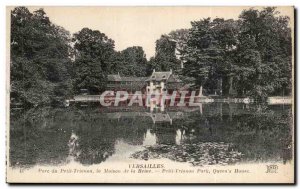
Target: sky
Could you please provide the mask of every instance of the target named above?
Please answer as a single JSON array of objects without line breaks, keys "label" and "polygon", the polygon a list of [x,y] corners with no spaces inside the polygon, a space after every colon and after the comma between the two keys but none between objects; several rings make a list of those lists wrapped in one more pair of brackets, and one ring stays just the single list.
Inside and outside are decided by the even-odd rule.
[{"label": "sky", "polygon": [[[115,50],[120,51],[132,46],[142,46],[148,59],[155,54],[155,42],[163,34],[167,34],[173,30],[192,27],[191,26],[190,22],[209,17],[214,18],[218,17],[228,19],[232,18],[237,19],[242,10],[251,7],[168,7],[60,7],[51,6],[47,7],[29,7],[30,12],[39,8],[43,8],[52,22],[63,27],[72,34],[77,32],[85,27],[105,33],[107,36],[115,41]],[[282,15],[287,15],[291,17],[293,13],[292,7],[278,7],[277,11],[280,11]]]}]

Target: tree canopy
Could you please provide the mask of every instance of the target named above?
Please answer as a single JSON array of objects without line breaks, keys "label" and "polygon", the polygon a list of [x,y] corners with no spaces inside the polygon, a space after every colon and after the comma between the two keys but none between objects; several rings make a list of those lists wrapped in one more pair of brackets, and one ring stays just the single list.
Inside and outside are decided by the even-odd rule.
[{"label": "tree canopy", "polygon": [[13,101],[20,102],[28,105],[51,104],[59,101],[69,95],[71,91],[70,64],[70,33],[63,28],[51,23],[43,9],[39,9],[31,13],[26,7],[16,7],[11,13],[11,97]]},{"label": "tree canopy", "polygon": [[192,22],[192,27],[189,31],[189,37],[184,51],[185,55],[183,58],[185,62],[183,72],[184,75],[195,78],[195,85],[200,86],[205,85],[207,89],[217,86],[216,81],[223,81],[221,87],[224,91],[226,95],[231,95],[230,92],[234,87],[238,96],[251,96],[257,98],[263,99],[270,95],[285,95],[290,94],[292,81],[291,80],[291,57],[292,55],[291,30],[289,26],[289,18],[284,16],[279,16],[275,8],[267,7],[262,10],[250,9],[244,10],[236,21],[232,20],[226,20],[218,18],[213,20],[209,18],[198,21]]},{"label": "tree canopy", "polygon": [[155,54],[155,56],[151,58],[148,64],[148,74],[149,72],[151,73],[153,69],[157,70],[158,71],[167,71],[172,70],[176,72],[180,69],[180,61],[177,59],[176,54],[176,41],[173,40],[170,36],[166,35],[162,35],[161,38],[156,41]]},{"label": "tree canopy", "polygon": [[239,25],[240,33],[238,37],[239,43],[236,50],[237,54],[235,63],[237,70],[235,75],[237,80],[237,88],[240,90],[238,95],[249,95],[259,97],[265,97],[274,94],[289,94],[291,90],[292,79],[291,72],[292,65],[291,64],[292,51],[291,34],[291,30],[289,26],[289,21],[288,17],[278,16],[278,12],[271,6],[260,11],[253,9],[246,10],[242,12],[239,18]]},{"label": "tree canopy", "polygon": [[84,28],[76,34],[75,32],[73,39],[75,52],[74,73],[73,77],[74,85],[75,92],[79,92],[80,89],[88,89],[90,93],[94,94],[98,93],[105,88],[106,84],[107,76],[111,68],[112,58],[114,54],[114,41],[106,36],[105,34],[97,30],[92,30],[88,28]]},{"label": "tree canopy", "polygon": [[132,46],[134,47],[129,47],[124,50],[120,52],[116,52],[115,55],[115,60],[113,64],[113,69],[111,69],[111,73],[114,74],[118,73],[125,76],[132,76],[145,77],[146,73],[147,63],[146,55],[142,47],[138,46]]},{"label": "tree canopy", "polygon": [[189,78],[188,82],[193,82],[195,87],[203,86],[208,95],[218,90],[220,95],[239,96],[250,96],[256,98],[263,99],[271,95],[289,95],[292,90],[292,37],[289,17],[279,15],[275,8],[269,7],[258,10],[253,8],[242,11],[238,19],[206,18],[191,22],[191,29],[178,29],[162,35],[155,43],[155,56],[147,60],[145,52],[141,46],[133,46],[120,51],[115,51],[115,42],[104,33],[88,28],[83,28],[72,36],[63,28],[52,23],[42,8],[31,12],[25,7],[17,7],[11,11],[11,38],[10,42],[11,52],[11,100],[15,102],[21,102],[28,105],[54,104],[79,93],[81,89],[87,89],[92,94],[98,94],[105,89],[107,82],[107,74],[118,74],[126,76],[146,77],[150,75],[154,69],[158,71],[167,71],[171,70],[183,78]]}]

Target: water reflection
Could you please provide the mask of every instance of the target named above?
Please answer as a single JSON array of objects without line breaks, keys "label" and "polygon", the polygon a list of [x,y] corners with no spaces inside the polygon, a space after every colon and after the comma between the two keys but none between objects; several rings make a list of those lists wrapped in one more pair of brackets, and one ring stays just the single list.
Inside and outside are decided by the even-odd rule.
[{"label": "water reflection", "polygon": [[276,161],[286,162],[292,158],[292,122],[290,106],[274,106],[239,104],[214,103],[193,107],[164,107],[163,111],[155,108],[152,112],[143,107],[130,107],[100,108],[96,106],[57,108],[38,108],[27,110],[11,110],[10,145],[10,160],[11,166],[23,166],[30,167],[37,164],[58,165],[74,161],[78,162],[84,165],[98,164],[105,161],[120,161],[131,158],[146,160],[157,158],[166,158],[180,162],[189,162],[196,166],[215,164],[225,165],[240,162],[263,162]]},{"label": "water reflection", "polygon": [[69,158],[68,156],[69,161],[73,161],[77,159],[80,156],[81,152],[79,149],[79,139],[77,135],[72,131],[71,136],[68,143],[69,151]]}]

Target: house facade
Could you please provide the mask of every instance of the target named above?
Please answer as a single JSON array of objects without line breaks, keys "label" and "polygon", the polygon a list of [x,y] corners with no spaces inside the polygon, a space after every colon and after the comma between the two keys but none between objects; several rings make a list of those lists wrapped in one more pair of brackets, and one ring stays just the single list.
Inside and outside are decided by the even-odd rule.
[{"label": "house facade", "polygon": [[108,79],[106,88],[108,89],[106,90],[117,91],[126,91],[129,93],[133,93],[136,91],[140,91],[144,92],[146,87],[146,79],[149,77],[130,77],[120,76],[119,72],[118,74],[112,75],[108,75]]},{"label": "house facade", "polygon": [[156,72],[154,69],[150,77],[128,77],[122,76],[118,73],[119,74],[108,75],[107,90],[118,91],[126,91],[130,93],[134,93],[136,91],[142,91],[143,94],[147,94],[149,95],[158,93],[161,94],[164,92],[171,92],[175,90],[179,90],[183,85],[183,83],[179,78],[178,76],[172,73],[172,70],[165,72]]},{"label": "house facade", "polygon": [[144,96],[143,99],[147,107],[150,107],[151,112],[158,109],[164,112],[164,103],[161,102],[163,98],[157,97],[165,93],[171,94],[175,91],[180,90],[184,85],[177,75],[173,74],[172,70],[165,72],[156,72],[154,69],[150,77],[126,77],[119,74],[112,75],[108,75],[107,90],[114,91],[127,91],[129,95],[133,95],[137,91],[141,91]]},{"label": "house facade", "polygon": [[155,69],[154,69],[150,77],[146,80],[147,84],[146,91],[147,89],[147,94],[159,94],[166,93],[164,92],[170,93],[175,90],[179,90],[182,86],[183,88],[183,83],[179,78],[177,75],[172,73],[172,70],[165,72],[156,72]]}]

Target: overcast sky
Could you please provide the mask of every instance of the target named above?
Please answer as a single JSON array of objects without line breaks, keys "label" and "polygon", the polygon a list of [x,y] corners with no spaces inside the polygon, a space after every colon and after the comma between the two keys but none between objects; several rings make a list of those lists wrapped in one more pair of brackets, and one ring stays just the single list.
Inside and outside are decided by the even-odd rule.
[{"label": "overcast sky", "polygon": [[[115,41],[115,49],[119,51],[131,46],[142,46],[146,54],[148,59],[155,54],[155,42],[162,34],[166,34],[173,30],[184,28],[190,28],[190,22],[193,21],[208,17],[215,18],[217,17],[229,19],[230,18],[237,19],[242,10],[250,7],[43,7],[52,22],[67,29],[72,34],[79,31],[84,27],[87,27],[94,30],[98,30],[104,33]],[[279,7],[278,9],[281,13],[281,14],[290,16],[294,13],[291,7]],[[30,7],[30,11],[40,8],[41,7]]]}]

